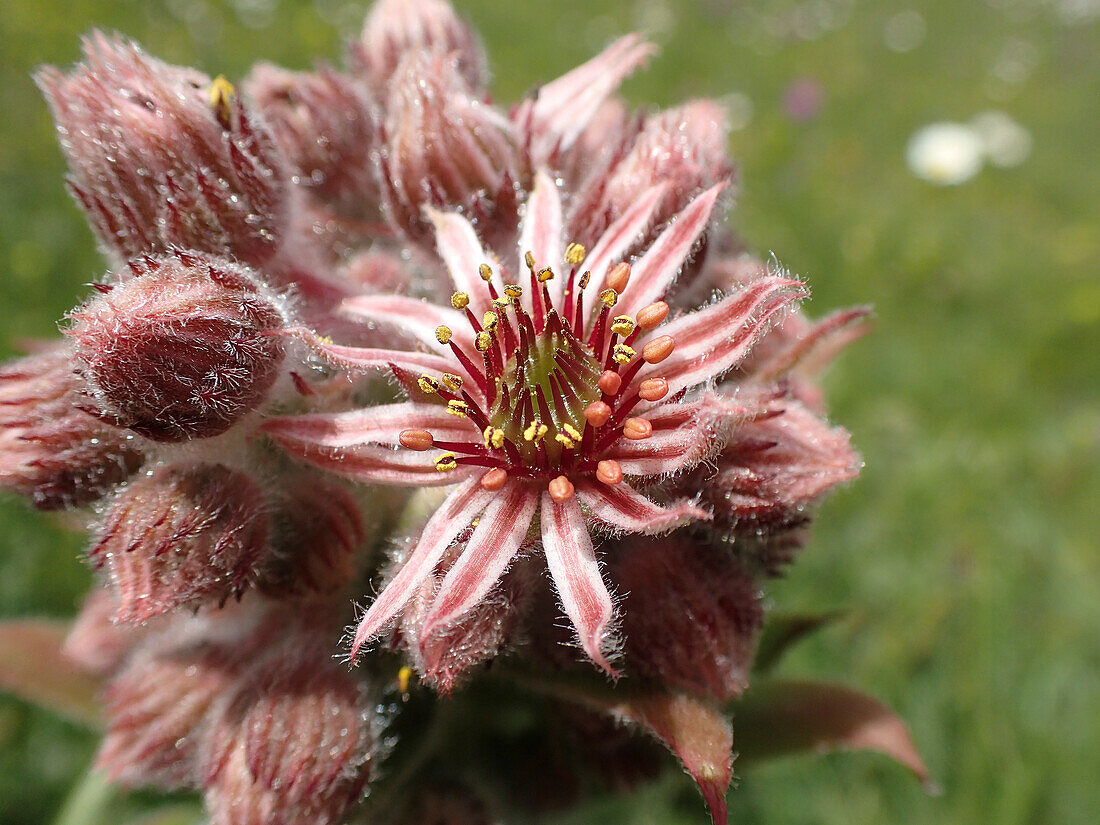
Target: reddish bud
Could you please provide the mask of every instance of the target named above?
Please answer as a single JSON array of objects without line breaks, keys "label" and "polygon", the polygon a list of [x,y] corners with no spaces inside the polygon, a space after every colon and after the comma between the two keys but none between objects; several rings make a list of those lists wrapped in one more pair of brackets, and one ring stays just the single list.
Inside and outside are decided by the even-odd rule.
[{"label": "reddish bud", "polygon": [[0,369],[0,487],[27,496],[39,509],[55,509],[85,505],[98,499],[137,470],[143,459],[131,434],[111,426],[78,408],[82,383],[73,371],[73,363],[66,347],[58,343]]},{"label": "reddish bud", "polygon": [[638,673],[673,688],[721,700],[737,697],[746,685],[763,616],[759,590],[753,579],[727,550],[694,543],[676,535],[657,539],[635,539],[617,555],[610,574],[622,593],[627,593],[622,611],[626,661]]},{"label": "reddish bud", "polygon": [[372,119],[369,100],[353,79],[324,66],[314,73],[290,72],[270,64],[261,63],[255,67],[244,85],[244,90],[262,114],[294,173],[291,181],[316,193],[319,197],[351,214],[368,214],[379,202],[379,187],[372,159],[377,131]]},{"label": "reddish bud", "polygon": [[507,120],[490,107],[471,97],[458,76],[450,56],[413,53],[403,60],[389,90],[382,161],[384,202],[388,219],[412,239],[427,243],[434,239],[423,213],[424,208],[462,206],[481,211],[488,208],[482,201],[494,201],[515,176],[516,152]]},{"label": "reddish bud", "polygon": [[267,524],[262,494],[257,485],[243,474],[220,465],[170,465],[130,483],[112,504],[90,554],[94,562],[107,570],[120,599],[116,620],[138,622],[182,606],[209,601],[222,601],[243,592],[265,547]]},{"label": "reddish bud", "polygon": [[283,318],[272,299],[264,295],[247,269],[221,259],[180,252],[172,256],[142,258],[142,273],[73,311],[68,335],[74,340],[76,357],[90,390],[106,419],[158,441],[177,441],[219,435],[260,404],[277,376],[284,352],[282,340],[272,333],[282,328]]},{"label": "reddish bud", "polygon": [[347,810],[360,799],[370,776],[376,741],[361,690],[348,671],[329,658],[314,639],[307,639],[283,648],[255,669],[213,724],[204,762],[206,800],[212,825],[330,825],[342,819]]},{"label": "reddish bud", "polygon": [[355,67],[375,89],[382,90],[395,74],[403,58],[410,54],[454,55],[454,69],[477,94],[483,94],[486,86],[487,60],[479,40],[469,25],[457,15],[449,3],[444,0],[378,0],[368,16],[359,42],[353,46],[352,55]]},{"label": "reddish bud", "polygon": [[129,655],[135,644],[145,636],[148,626],[121,625],[112,621],[118,610],[117,598],[108,588],[97,587],[90,591],[67,636],[62,651],[65,657],[87,672],[96,675],[107,675],[118,669]]},{"label": "reddish bud", "polygon": [[44,69],[36,79],[48,99],[71,170],[70,186],[103,244],[123,258],[176,246],[225,254],[254,265],[270,259],[280,241],[287,212],[287,172],[274,142],[246,110],[225,80],[218,82],[194,70],[171,66],[147,55],[135,44],[96,32],[84,41],[85,62],[66,75],[53,68]]}]

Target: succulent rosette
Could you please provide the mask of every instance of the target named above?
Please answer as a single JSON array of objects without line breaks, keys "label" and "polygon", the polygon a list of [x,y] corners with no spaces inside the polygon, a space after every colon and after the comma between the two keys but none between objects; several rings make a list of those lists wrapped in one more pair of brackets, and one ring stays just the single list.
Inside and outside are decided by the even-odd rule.
[{"label": "succulent rosette", "polygon": [[75,68],[39,73],[70,169],[69,186],[105,253],[107,271],[55,340],[0,370],[0,486],[44,509],[82,509],[93,530],[87,557],[100,580],[65,639],[35,623],[0,624],[0,640],[64,675],[65,689],[0,660],[0,683],[106,727],[97,765],[119,785],[199,790],[214,825],[328,825],[344,821],[473,823],[521,821],[599,789],[628,789],[661,771],[654,739],[673,752],[698,784],[716,822],[724,821],[733,760],[730,703],[738,702],[739,751],[753,755],[752,725],[798,728],[791,741],[807,747],[873,746],[925,776],[904,726],[875,700],[836,686],[756,686],[781,649],[815,621],[769,633],[765,582],[797,557],[818,500],[861,469],[845,430],[827,422],[819,372],[867,327],[867,309],[847,309],[813,322],[800,313],[806,284],[751,257],[723,219],[734,178],[722,106],[703,99],[663,111],[634,111],[615,91],[655,50],[632,34],[505,110],[490,102],[486,58],[474,31],[443,0],[379,0],[343,66],[293,72],[260,63],[241,84],[162,62],[121,37],[92,33]]}]

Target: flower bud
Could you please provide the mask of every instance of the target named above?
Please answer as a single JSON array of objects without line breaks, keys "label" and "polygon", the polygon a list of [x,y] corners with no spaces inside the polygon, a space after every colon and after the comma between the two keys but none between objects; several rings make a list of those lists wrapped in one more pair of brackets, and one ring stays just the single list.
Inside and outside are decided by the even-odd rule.
[{"label": "flower bud", "polygon": [[712,101],[700,100],[652,116],[647,120],[630,147],[609,167],[590,176],[571,217],[571,237],[590,245],[595,243],[607,228],[647,190],[661,182],[669,186],[653,215],[651,227],[658,228],[685,207],[700,192],[729,177],[732,172],[726,150],[727,131],[725,115],[720,106]]},{"label": "flower bud", "polygon": [[625,597],[622,613],[626,663],[639,674],[672,688],[724,701],[738,696],[746,685],[763,616],[759,589],[751,576],[726,548],[709,546],[676,534],[664,538],[635,540],[621,546],[612,567],[612,577]]},{"label": "flower bud", "polygon": [[170,465],[131,482],[112,503],[90,553],[94,564],[106,569],[119,597],[116,621],[139,622],[180,607],[225,599],[241,593],[251,580],[257,563],[266,548],[267,520],[260,488],[242,473],[214,464]]},{"label": "flower bud", "polygon": [[256,66],[245,83],[244,90],[266,121],[294,173],[291,181],[308,189],[346,214],[363,215],[376,211],[379,201],[378,180],[372,160],[376,132],[366,94],[348,77],[324,66],[314,73],[292,72],[264,63]]},{"label": "flower bud", "polygon": [[71,312],[72,325],[66,332],[75,342],[75,356],[103,418],[161,442],[219,435],[260,404],[277,377],[284,352],[282,340],[272,333],[282,328],[283,318],[272,299],[259,288],[249,270],[225,260],[194,253],[179,252],[169,256],[140,258],[130,263],[137,275]]},{"label": "flower bud", "polygon": [[29,497],[38,509],[53,509],[80,506],[98,499],[137,470],[144,459],[134,443],[133,435],[106,424],[79,408],[81,381],[75,374],[67,347],[57,343],[44,348],[39,352],[0,368],[0,487]]},{"label": "flower bud", "polygon": [[85,61],[68,74],[47,67],[36,78],[49,102],[70,168],[70,187],[104,245],[123,259],[176,246],[225,254],[251,264],[261,264],[273,254],[280,240],[287,211],[287,174],[275,144],[221,77],[216,82],[199,72],[166,64],[145,54],[136,44],[96,32],[84,41]]},{"label": "flower bud", "polygon": [[205,755],[204,784],[211,825],[329,825],[336,822],[360,799],[371,774],[376,738],[366,708],[366,698],[348,671],[326,656],[313,639],[304,644],[287,645],[257,668],[215,721]]},{"label": "flower bud", "polygon": [[516,156],[510,125],[505,118],[489,106],[473,99],[457,75],[452,56],[411,53],[403,60],[391,82],[384,131],[382,162],[383,198],[389,220],[412,239],[430,244],[434,236],[423,214],[424,207],[467,207],[480,212],[488,208],[483,204],[507,195],[515,178]]},{"label": "flower bud", "polygon": [[363,524],[357,504],[344,488],[332,482],[310,478],[296,485],[284,495],[272,515],[272,551],[257,585],[265,594],[277,599],[284,599],[332,595],[344,590],[354,579],[356,571],[355,554],[364,538]]},{"label": "flower bud", "polygon": [[148,626],[121,625],[114,622],[113,618],[118,609],[117,599],[108,588],[97,587],[90,591],[65,640],[62,650],[63,655],[86,672],[96,675],[107,675],[117,670],[123,663],[136,645],[147,633]]},{"label": "flower bud", "polygon": [[237,678],[233,660],[225,652],[206,646],[198,645],[166,652],[152,652],[135,659],[109,685],[105,693],[108,727],[97,757],[97,764],[113,781],[130,786],[155,785],[164,788],[193,787],[199,780],[199,744],[205,735],[210,707],[232,687]]},{"label": "flower bud", "polygon": [[352,58],[357,70],[373,88],[382,90],[395,74],[402,59],[410,54],[453,55],[455,69],[474,92],[480,95],[484,94],[487,81],[487,60],[480,42],[471,27],[459,17],[446,0],[377,0],[367,18],[359,42],[352,47]]}]

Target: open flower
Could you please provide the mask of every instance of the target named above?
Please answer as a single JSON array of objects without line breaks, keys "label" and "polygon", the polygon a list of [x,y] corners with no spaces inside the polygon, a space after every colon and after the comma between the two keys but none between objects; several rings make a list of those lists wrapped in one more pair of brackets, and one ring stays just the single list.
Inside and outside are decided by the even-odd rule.
[{"label": "open flower", "polygon": [[[591,251],[562,241],[562,206],[556,185],[541,172],[525,208],[517,258],[501,262],[483,249],[471,224],[459,214],[430,211],[439,252],[456,286],[449,308],[403,297],[371,295],[346,300],[343,310],[373,324],[390,324],[419,341],[410,351],[351,348],[314,340],[320,351],[342,367],[390,369],[410,396],[408,402],[351,411],[277,418],[262,427],[288,452],[315,465],[366,483],[418,486],[458,484],[428,522],[408,559],[363,617],[354,637],[353,655],[400,613],[456,540],[467,535],[465,549],[440,583],[420,627],[424,639],[462,617],[488,594],[521,548],[540,539],[559,597],[587,655],[607,672],[613,602],[600,572],[590,532],[596,526],[615,533],[659,533],[710,514],[686,499],[659,505],[641,492],[645,485],[698,464],[722,447],[724,432],[748,412],[735,401],[699,388],[738,364],[778,313],[804,294],[801,283],[778,275],[762,278],[706,308],[670,321],[663,297],[706,228],[722,185],[710,188],[686,206],[633,264],[616,261],[648,225],[665,192],[662,184],[652,187],[608,228]],[[528,269],[521,279],[511,267]]]}]

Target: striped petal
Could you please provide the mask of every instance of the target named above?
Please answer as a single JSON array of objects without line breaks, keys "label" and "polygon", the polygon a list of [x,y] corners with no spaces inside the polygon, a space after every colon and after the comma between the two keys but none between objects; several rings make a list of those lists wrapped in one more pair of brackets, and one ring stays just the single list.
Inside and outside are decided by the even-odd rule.
[{"label": "striped petal", "polygon": [[565,612],[576,631],[581,646],[592,661],[612,676],[618,676],[603,652],[609,641],[608,629],[613,615],[613,602],[602,577],[582,511],[575,497],[563,502],[556,501],[544,491],[541,504],[541,530],[547,563]]},{"label": "striped petal", "polygon": [[[527,201],[520,231],[518,256],[521,263],[529,250],[532,254],[537,268],[552,267],[559,273],[563,258],[563,247],[562,242],[563,220],[561,200],[557,186],[545,171],[540,170],[536,175],[533,190]],[[560,306],[560,297],[564,289],[564,278],[560,275],[546,284],[555,304]]]},{"label": "striped petal", "polygon": [[273,418],[263,423],[259,429],[281,442],[308,443],[318,447],[345,448],[368,444],[396,445],[401,429],[416,428],[429,430],[440,440],[468,439],[475,430],[469,421],[448,414],[443,406],[406,402],[337,413],[321,413]]},{"label": "striped petal", "polygon": [[421,628],[422,638],[429,638],[441,628],[464,615],[490,592],[520,548],[527,534],[538,500],[526,484],[511,482],[496,494],[486,508],[459,559],[445,577]]},{"label": "striped petal", "polygon": [[437,565],[448,547],[485,507],[494,495],[482,489],[478,477],[467,480],[452,492],[424,527],[415,549],[394,578],[382,591],[362,618],[356,630],[351,651],[352,660],[356,658],[361,648],[403,609],[418,587]]},{"label": "striped petal", "polygon": [[471,306],[479,316],[490,308],[490,298],[478,271],[482,264],[495,264],[495,257],[485,251],[473,227],[466,218],[456,213],[429,209],[427,213],[435,228],[437,249],[450,275],[456,291],[466,293],[470,296]]},{"label": "striped petal", "polygon": [[363,348],[339,345],[332,343],[303,327],[296,327],[286,332],[302,339],[329,363],[338,368],[353,372],[361,372],[371,369],[388,369],[395,366],[417,373],[427,371],[440,373],[452,370],[454,366],[452,361],[433,354],[374,348]]},{"label": "striped petal", "polygon": [[720,183],[701,193],[673,218],[643,256],[633,265],[629,285],[617,310],[622,313],[631,314],[663,297],[679,273],[708,224],[718,197],[725,185]]},{"label": "striped petal", "polygon": [[693,520],[710,520],[710,513],[685,500],[676,502],[666,507],[657,504],[636,491],[624,482],[611,486],[598,483],[586,482],[576,487],[577,497],[590,511],[594,518],[614,530],[630,533],[659,534]]}]

